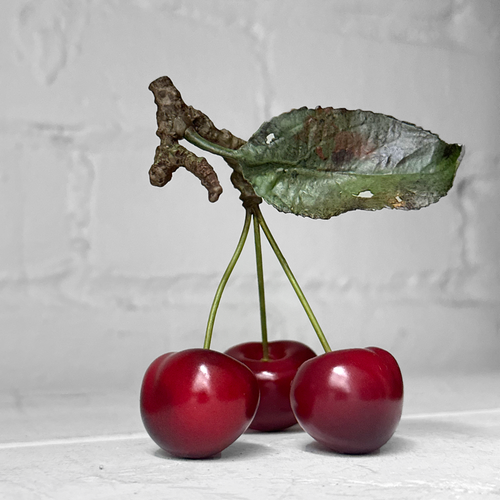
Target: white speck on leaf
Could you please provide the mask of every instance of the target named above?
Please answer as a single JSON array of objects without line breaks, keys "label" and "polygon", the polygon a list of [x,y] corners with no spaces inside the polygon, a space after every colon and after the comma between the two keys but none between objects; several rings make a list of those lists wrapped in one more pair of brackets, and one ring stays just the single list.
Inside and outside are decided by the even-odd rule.
[{"label": "white speck on leaf", "polygon": [[359,193],[356,197],[363,198],[369,198],[373,197],[373,193],[369,190],[367,190]]},{"label": "white speck on leaf", "polygon": [[274,133],[270,133],[270,134],[266,136],[266,144],[270,144],[275,138],[275,137]]}]

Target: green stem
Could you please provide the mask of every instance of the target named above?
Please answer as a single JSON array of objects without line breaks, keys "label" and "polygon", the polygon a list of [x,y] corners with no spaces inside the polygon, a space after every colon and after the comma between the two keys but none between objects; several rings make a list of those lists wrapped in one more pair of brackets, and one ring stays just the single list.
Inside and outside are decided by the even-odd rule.
[{"label": "green stem", "polygon": [[235,266],[240,256],[248,234],[251,221],[251,211],[247,210],[243,229],[236,248],[227,268],[222,277],[216,292],[209,315],[204,343],[204,349],[210,349],[210,348],[215,320],[216,315],[224,289]]},{"label": "green stem", "polygon": [[314,314],[290,268],[272,235],[264,219],[259,207],[255,207],[254,213],[258,220],[260,225],[270,244],[283,269],[298,297],[312,325],[325,352],[330,352],[331,349],[325,336]]},{"label": "green stem", "polygon": [[269,359],[266,311],[264,277],[263,267],[262,250],[260,232],[260,224],[255,212],[253,214],[255,248],[258,285],[260,311],[261,329],[263,353],[262,361],[268,361]]},{"label": "green stem", "polygon": [[184,134],[184,138],[193,144],[201,149],[214,154],[221,156],[225,158],[237,160],[238,156],[237,150],[229,149],[211,142],[199,135],[191,125],[185,130]]}]

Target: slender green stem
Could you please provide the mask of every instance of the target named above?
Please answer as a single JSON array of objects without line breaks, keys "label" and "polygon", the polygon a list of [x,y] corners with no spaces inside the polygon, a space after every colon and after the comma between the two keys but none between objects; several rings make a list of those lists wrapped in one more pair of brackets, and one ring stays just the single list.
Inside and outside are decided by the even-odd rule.
[{"label": "slender green stem", "polygon": [[227,158],[237,160],[238,156],[237,150],[229,149],[211,142],[204,138],[196,132],[192,126],[186,129],[184,133],[184,138],[193,144],[201,149],[214,154]]},{"label": "slender green stem", "polygon": [[204,343],[204,349],[210,349],[212,336],[216,315],[224,289],[235,266],[240,256],[248,235],[251,221],[251,211],[247,210],[243,229],[236,248],[227,268],[222,277],[216,292],[209,315]]},{"label": "slender green stem", "polygon": [[266,311],[264,277],[263,267],[262,250],[260,232],[260,224],[254,211],[253,215],[255,248],[258,285],[260,311],[261,329],[263,353],[262,359],[266,361],[270,360],[269,359]]},{"label": "slender green stem", "polygon": [[331,349],[325,336],[307,300],[285,259],[269,229],[258,206],[254,208],[254,213],[258,220],[260,225],[270,244],[283,269],[298,297],[312,325],[325,352],[330,352]]}]

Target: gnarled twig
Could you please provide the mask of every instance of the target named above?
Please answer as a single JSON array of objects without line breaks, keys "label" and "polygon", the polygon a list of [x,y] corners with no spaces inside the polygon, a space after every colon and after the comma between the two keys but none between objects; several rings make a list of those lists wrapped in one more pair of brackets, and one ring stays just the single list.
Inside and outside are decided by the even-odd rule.
[{"label": "gnarled twig", "polygon": [[[184,138],[185,130],[191,126],[204,138],[216,144],[231,149],[238,149],[246,142],[224,129],[220,130],[216,128],[211,120],[202,112],[184,103],[180,93],[173,84],[170,78],[165,76],[157,79],[150,84],[149,89],[153,92],[158,109],[156,114],[158,126],[157,134],[161,141],[156,150],[154,162],[149,172],[151,184],[161,187],[170,181],[174,172],[182,166],[199,178],[202,184],[207,190],[209,194],[209,201],[216,202],[222,192],[222,188],[214,170],[205,158],[198,157],[190,151],[178,144],[179,140]],[[238,163],[234,160],[226,159],[227,164],[234,170],[230,180],[241,193],[240,198],[246,208],[262,201],[255,193],[252,187],[244,178]]]}]

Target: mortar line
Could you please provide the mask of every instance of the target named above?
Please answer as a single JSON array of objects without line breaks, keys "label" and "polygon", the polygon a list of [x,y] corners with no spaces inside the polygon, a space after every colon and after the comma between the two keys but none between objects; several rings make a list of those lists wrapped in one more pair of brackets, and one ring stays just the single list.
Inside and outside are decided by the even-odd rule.
[{"label": "mortar line", "polygon": [[489,409],[463,410],[453,411],[432,412],[411,414],[402,416],[402,420],[413,420],[429,418],[455,417],[473,415],[486,415],[491,414],[500,413],[500,408],[491,408]]},{"label": "mortar line", "polygon": [[145,432],[136,432],[136,433],[109,435],[102,435],[82,437],[57,438],[42,440],[19,442],[0,443],[0,450],[7,449],[14,449],[34,447],[51,446],[74,444],[80,444],[104,442],[114,442],[139,439],[144,439],[148,438],[148,434]]}]

